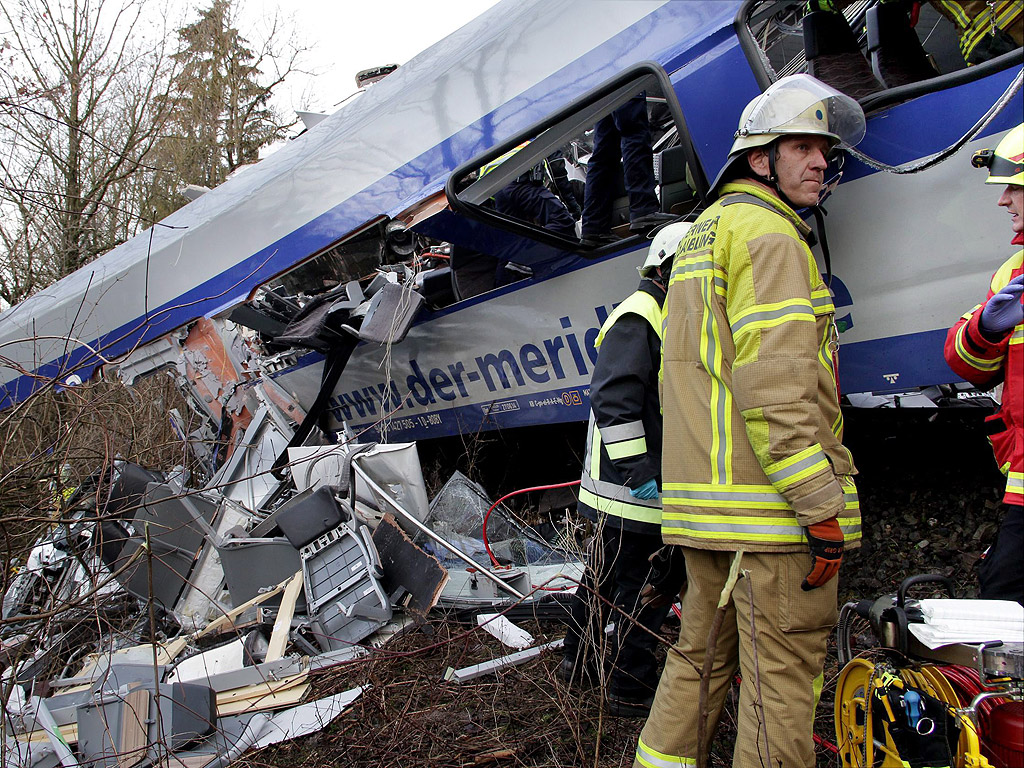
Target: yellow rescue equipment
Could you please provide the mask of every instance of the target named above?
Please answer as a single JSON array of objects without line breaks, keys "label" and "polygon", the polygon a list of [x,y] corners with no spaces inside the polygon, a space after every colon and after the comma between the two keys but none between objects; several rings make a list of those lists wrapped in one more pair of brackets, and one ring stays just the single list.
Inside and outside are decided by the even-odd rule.
[{"label": "yellow rescue equipment", "polygon": [[[906,701],[908,694],[924,694],[941,705],[939,712],[929,711],[927,706],[912,719],[916,743],[926,742],[931,736],[933,752],[945,752],[945,761],[932,763],[936,767],[946,765],[957,768],[993,768],[982,752],[977,727],[965,710],[951,684],[937,667],[932,665],[912,665],[897,667],[885,660],[874,662],[866,658],[854,658],[843,668],[838,681],[835,702],[835,731],[841,766],[845,768],[903,768],[911,764],[907,750],[907,708],[894,708],[893,701]],[[944,736],[949,725],[959,732],[955,749]]]},{"label": "yellow rescue equipment", "polygon": [[[922,604],[907,597],[911,587],[920,584],[940,584],[952,599],[943,603],[956,604],[953,581],[941,574],[923,574],[905,578],[895,595],[848,603],[841,609],[837,634],[837,651],[841,668],[835,695],[834,720],[839,762],[843,768],[996,768],[1024,764],[1024,744],[1020,744],[1020,702],[1024,701],[1024,649],[1019,642],[993,640],[982,643],[952,643],[933,648],[917,639],[910,626],[926,621]],[[852,647],[865,637],[866,622],[877,646],[866,649]]]}]

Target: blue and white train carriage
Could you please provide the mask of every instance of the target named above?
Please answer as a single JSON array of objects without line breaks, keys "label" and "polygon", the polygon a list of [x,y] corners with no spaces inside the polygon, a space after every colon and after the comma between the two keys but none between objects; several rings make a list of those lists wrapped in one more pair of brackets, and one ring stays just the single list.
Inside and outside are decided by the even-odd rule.
[{"label": "blue and white train carriage", "polygon": [[[597,330],[614,305],[634,288],[647,241],[620,225],[618,238],[598,246],[496,212],[489,201],[501,186],[555,157],[578,187],[585,174],[590,130],[600,118],[642,91],[650,108],[662,210],[683,216],[699,210],[725,158],[743,105],[780,75],[806,70],[799,3],[792,0],[506,0],[418,56],[277,152],[181,209],[159,225],[0,315],[0,392],[7,407],[49,382],[72,384],[119,365],[134,375],[170,364],[190,329],[205,321],[242,340],[251,358],[241,377],[271,381],[275,392],[327,417],[330,427],[379,432],[384,418],[388,440],[407,441],[495,428],[584,421]],[[956,382],[941,356],[945,329],[983,292],[990,273],[1007,256],[1007,226],[968,163],[973,150],[993,145],[1024,113],[1019,87],[1024,56],[1020,48],[973,67],[957,59],[955,32],[926,6],[916,28],[943,74],[862,97],[869,125],[859,150],[885,166],[907,165],[940,152],[942,160],[917,173],[895,174],[853,158],[828,204],[827,235],[842,330],[841,384],[844,395],[906,391]],[[356,343],[343,327],[358,325],[360,294],[385,265],[390,278],[417,289],[425,305],[399,344]],[[855,36],[871,17],[869,0],[845,9]],[[519,146],[493,171],[482,176],[477,170]],[[355,349],[341,362],[331,340]]]}]

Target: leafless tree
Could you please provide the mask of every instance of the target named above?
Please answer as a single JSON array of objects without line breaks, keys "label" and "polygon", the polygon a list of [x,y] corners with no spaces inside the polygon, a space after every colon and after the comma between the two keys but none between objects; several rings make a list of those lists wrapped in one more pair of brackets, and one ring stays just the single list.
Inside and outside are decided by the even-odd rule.
[{"label": "leafless tree", "polygon": [[153,16],[153,4],[138,0],[6,0],[0,7],[0,300],[12,304],[79,268],[187,202],[178,191],[187,183],[216,186],[238,167],[256,161],[262,147],[284,138],[290,125],[269,103],[273,92],[296,67],[304,50],[278,16],[269,20],[257,43],[251,43],[238,31],[235,0],[213,0],[190,24]]},{"label": "leafless tree", "polygon": [[0,82],[0,255],[0,297],[11,304],[72,271],[134,234],[143,222],[127,181],[144,166],[145,158],[159,134],[167,109],[164,98],[172,73],[172,60],[166,55],[166,32],[143,16],[142,0],[11,0],[0,5],[4,74]]}]

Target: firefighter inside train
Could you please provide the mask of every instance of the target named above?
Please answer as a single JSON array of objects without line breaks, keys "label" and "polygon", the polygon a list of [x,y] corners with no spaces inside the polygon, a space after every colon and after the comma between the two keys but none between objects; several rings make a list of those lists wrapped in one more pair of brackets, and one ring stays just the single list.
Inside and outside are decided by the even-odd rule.
[{"label": "firefighter inside train", "polygon": [[[676,148],[679,135],[671,112],[659,95],[640,93],[572,137],[548,156],[537,158],[535,163],[492,195],[483,206],[516,220],[560,235],[592,248],[614,243],[629,235],[649,235],[655,228],[679,219],[679,215],[660,212],[662,206],[681,201],[697,205],[691,169],[674,162],[672,173],[681,177],[674,179],[668,202],[662,201],[654,167],[654,149]],[[457,245],[452,252],[452,268],[459,298],[467,298],[530,276],[535,272],[532,268]],[[530,140],[525,142],[482,166],[463,181],[468,184],[491,173],[530,146]],[[621,223],[628,232],[616,234]]]},{"label": "firefighter inside train", "polygon": [[[880,0],[865,11],[868,62],[861,50],[858,30],[851,29],[843,12],[855,0],[807,0],[802,21],[805,56],[810,74],[858,100],[884,89],[906,85],[937,76],[942,72],[980,64],[1020,48],[1024,40],[1024,3],[1018,0],[932,0],[927,4],[914,0]],[[918,36],[923,7],[934,21]],[[939,24],[951,25],[950,33],[934,34]],[[929,53],[923,48],[922,37],[931,42]]]}]

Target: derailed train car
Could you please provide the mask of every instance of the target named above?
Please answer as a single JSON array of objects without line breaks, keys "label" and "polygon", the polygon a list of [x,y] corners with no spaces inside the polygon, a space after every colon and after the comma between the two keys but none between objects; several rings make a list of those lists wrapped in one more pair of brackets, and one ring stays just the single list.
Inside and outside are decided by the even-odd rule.
[{"label": "derailed train car", "polygon": [[[646,102],[661,211],[683,219],[700,211],[728,150],[742,106],[777,77],[808,69],[825,78],[816,61],[824,47],[793,0],[610,0],[600,3],[507,0],[397,70],[276,153],[189,204],[146,233],[0,315],[0,407],[11,407],[47,386],[70,387],[105,373],[129,382],[161,370],[175,373],[204,425],[191,443],[209,474],[192,484],[122,464],[101,471],[79,500],[106,499],[102,509],[83,503],[37,545],[4,599],[4,620],[85,596],[159,608],[164,644],[142,643],[149,620],[127,634],[141,643],[99,660],[78,655],[106,645],[75,640],[81,621],[48,637],[18,668],[19,680],[56,673],[55,727],[77,730],[79,754],[100,761],[150,739],[127,726],[145,721],[156,696],[205,719],[162,723],[184,748],[216,733],[242,748],[253,717],[239,719],[230,698],[273,677],[294,686],[252,695],[294,705],[312,668],[350,657],[351,646],[389,622],[395,603],[429,608],[445,589],[464,604],[486,605],[545,587],[547,575],[567,587],[567,563],[510,523],[488,535],[483,490],[457,477],[444,490],[477,516],[454,521],[435,497],[428,505],[418,467],[398,458],[408,442],[511,427],[577,426],[586,420],[595,338],[602,321],[635,285],[648,234],[630,229],[624,188],[615,196],[613,228],[600,240],[543,227],[493,204],[501,189],[522,179],[569,196],[585,188],[594,124],[640,94]],[[907,391],[940,403],[964,391],[941,358],[944,331],[975,298],[1006,252],[994,208],[965,177],[971,152],[994,144],[1022,113],[1020,47],[969,68],[959,59],[954,31],[925,7],[917,26],[937,68],[892,88],[869,73],[860,100],[868,117],[868,134],[832,192],[836,205],[827,227],[842,352],[841,387],[851,403],[868,403]],[[229,647],[233,661],[179,655],[229,627],[249,609],[259,609],[249,644]],[[846,6],[850,34],[879,38],[871,1]],[[47,715],[26,701],[25,740]],[[220,663],[230,671],[188,678],[184,669]],[[107,700],[111,682],[131,688],[133,699]],[[165,670],[184,672],[151,682],[155,658]],[[111,716],[126,724],[113,744]],[[507,542],[500,567],[492,543]]]},{"label": "derailed train car", "polygon": [[[799,2],[603,2],[600,14],[584,3],[502,3],[394,72],[284,148],[169,217],[147,236],[130,241],[0,316],[3,403],[10,406],[46,382],[71,385],[107,368],[129,379],[209,351],[214,336],[222,365],[181,366],[207,395],[209,415],[219,425],[223,403],[236,415],[242,410],[240,381],[262,380],[279,397],[327,419],[327,425],[405,441],[494,428],[584,421],[596,329],[631,286],[647,240],[623,225],[598,244],[495,211],[491,199],[501,187],[554,156],[581,185],[594,123],[642,91],[650,109],[661,209],[683,217],[699,210],[727,151],[742,105],[777,76],[816,66],[805,62]],[[842,336],[842,392],[849,396],[915,391],[956,383],[941,357],[941,335],[1005,253],[993,209],[963,177],[971,151],[992,144],[1020,115],[1021,48],[973,67],[956,60],[956,33],[926,7],[917,25],[942,73],[891,89],[878,82],[861,100],[869,118],[863,158],[847,161],[827,228]],[[404,341],[357,339],[368,296],[383,280],[405,287],[397,303],[423,303]],[[871,23],[869,1],[845,9],[854,32]],[[918,173],[890,173],[882,166],[907,166],[937,154],[936,162]],[[316,313],[311,304],[331,305],[296,331],[291,325]],[[497,170],[482,176],[477,170],[505,155]],[[615,213],[624,216],[624,192]]]}]

